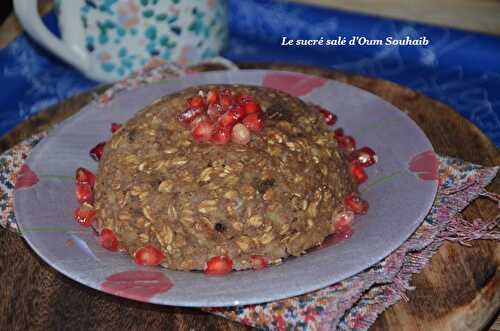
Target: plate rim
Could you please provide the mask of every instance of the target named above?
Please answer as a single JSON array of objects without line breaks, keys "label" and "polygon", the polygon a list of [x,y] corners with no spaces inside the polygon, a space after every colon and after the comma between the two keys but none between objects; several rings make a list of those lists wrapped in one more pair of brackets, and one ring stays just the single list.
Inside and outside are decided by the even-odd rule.
[{"label": "plate rim", "polygon": [[[333,283],[327,280],[305,285],[296,289],[288,289],[285,295],[271,295],[258,300],[253,299],[229,302],[215,306],[201,303],[169,301],[168,295],[164,297],[154,296],[147,301],[149,303],[165,305],[173,305],[181,307],[229,307],[237,305],[258,304],[292,297],[314,291],[344,280],[361,272],[371,267],[384,259],[406,242],[409,238],[422,223],[426,215],[432,207],[438,188],[438,183],[434,180],[432,198],[429,198],[426,205],[422,207],[422,215],[415,221],[414,225],[402,241],[390,246],[387,253],[382,256],[371,259],[375,260],[368,265],[357,268],[358,270],[354,272],[349,272],[341,276]],[[422,129],[418,126],[414,120],[404,114],[402,110],[381,97],[373,93],[353,85],[347,84],[334,79],[292,71],[257,69],[243,69],[235,71],[227,71],[227,70],[204,72],[186,76],[182,76],[171,80],[167,80],[154,83],[153,85],[170,84],[181,81],[188,80],[195,76],[208,76],[221,74],[230,75],[235,72],[240,74],[253,73],[259,74],[278,73],[298,74],[308,77],[317,77],[325,79],[326,82],[333,81],[338,84],[361,91],[385,103],[398,110],[397,115],[403,117],[408,124],[409,122],[425,141],[431,151],[435,153],[433,146],[429,139]],[[43,149],[48,142],[50,142],[50,138],[57,135],[64,126],[77,120],[84,115],[85,111],[94,107],[105,107],[108,105],[100,105],[94,98],[77,112],[77,113],[57,124],[42,141],[37,144],[28,158],[25,162],[28,164],[34,160],[37,151]],[[51,267],[71,279],[84,285],[104,293],[110,294],[99,287],[101,284],[81,280],[52,262],[50,258],[37,249],[37,246],[30,240],[31,236],[29,230],[27,236],[23,229],[23,222],[18,218],[18,222],[19,228],[24,238],[31,248],[36,252],[39,257]],[[152,84],[140,85],[129,90],[120,91],[114,96],[115,98],[123,94],[135,92],[139,89],[148,89]],[[14,210],[19,210],[19,199],[16,200],[17,190],[14,190]],[[165,97],[176,92],[171,92],[160,97]],[[123,298],[130,299],[129,298],[116,294],[111,294]],[[247,85],[262,86],[251,83]],[[147,268],[143,270],[158,270]],[[200,83],[192,86],[201,85]]]}]

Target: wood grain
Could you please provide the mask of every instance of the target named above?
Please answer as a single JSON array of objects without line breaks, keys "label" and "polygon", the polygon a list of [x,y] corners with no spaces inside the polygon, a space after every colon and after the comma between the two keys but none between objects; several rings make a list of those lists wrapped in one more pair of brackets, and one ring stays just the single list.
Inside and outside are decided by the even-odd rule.
[{"label": "wood grain", "polygon": [[[250,328],[192,309],[166,307],[140,303],[111,296],[85,287],[63,276],[49,267],[29,249],[22,239],[4,230],[0,230],[0,325],[10,330],[39,329],[102,329],[111,330],[136,329],[209,330],[245,330]],[[448,243],[443,246],[421,273],[415,276],[412,282],[417,290],[406,293],[411,301],[398,303],[382,314],[373,326],[372,330],[480,330],[492,323],[500,308],[500,244],[490,241],[473,242],[470,248]],[[293,70],[319,75],[351,84],[375,93],[409,114],[430,138],[437,152],[486,165],[500,165],[500,155],[492,143],[473,125],[447,106],[415,92],[390,82],[323,69],[285,65],[241,64],[242,68],[267,68]],[[8,148],[32,133],[49,126],[76,112],[91,96],[87,93],[72,98],[35,116],[0,139],[0,150]],[[464,215],[469,218],[493,219],[496,207],[489,201],[480,199],[467,208]],[[500,181],[498,177],[488,189],[500,193]]]}]

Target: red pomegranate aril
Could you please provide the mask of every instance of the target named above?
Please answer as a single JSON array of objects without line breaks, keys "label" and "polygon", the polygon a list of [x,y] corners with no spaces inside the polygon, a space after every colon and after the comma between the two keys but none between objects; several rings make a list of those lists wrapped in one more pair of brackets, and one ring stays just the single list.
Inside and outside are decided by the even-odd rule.
[{"label": "red pomegranate aril", "polygon": [[234,95],[232,91],[230,90],[232,89],[227,88],[225,89],[224,89],[220,92],[220,96],[228,96],[233,97]]},{"label": "red pomegranate aril", "polygon": [[99,161],[102,157],[104,150],[105,142],[102,142],[98,144],[90,150],[89,154],[95,161]]},{"label": "red pomegranate aril", "polygon": [[106,249],[114,252],[118,251],[119,246],[119,242],[116,236],[112,230],[108,228],[103,228],[100,234],[100,243],[102,247]]},{"label": "red pomegranate aril", "polygon": [[178,120],[184,124],[189,124],[194,121],[195,118],[203,114],[203,110],[199,108],[189,108],[184,111],[178,115]]},{"label": "red pomegranate aril", "polygon": [[361,198],[358,194],[353,192],[354,193],[351,193],[346,197],[344,201],[344,205],[347,211],[351,211],[356,214],[365,214],[368,210],[369,206],[368,202],[362,199]]},{"label": "red pomegranate aril", "polygon": [[242,94],[244,95],[239,95],[236,99],[237,103],[241,105],[245,105],[246,103],[251,102],[253,101],[253,97],[250,95]]},{"label": "red pomegranate aril", "polygon": [[90,185],[91,188],[93,188],[95,183],[96,177],[91,171],[85,168],[81,167],[77,169],[75,173],[75,180],[76,184],[86,184]]},{"label": "red pomegranate aril", "polygon": [[216,144],[220,145],[227,144],[231,138],[231,134],[232,128],[230,127],[220,126],[219,124],[214,130],[211,137],[211,141]]},{"label": "red pomegranate aril", "polygon": [[220,104],[211,104],[208,106],[207,113],[208,117],[213,121],[215,121],[225,112]]},{"label": "red pomegranate aril", "polygon": [[92,225],[93,221],[95,218],[96,212],[92,205],[85,203],[84,204],[76,209],[74,213],[74,219],[81,225],[85,227],[89,227]]},{"label": "red pomegranate aril", "polygon": [[319,111],[324,118],[327,125],[333,125],[335,124],[337,120],[337,116],[328,111],[323,109],[319,109]]},{"label": "red pomegranate aril", "polygon": [[214,256],[208,260],[204,267],[204,272],[211,275],[223,275],[228,273],[231,272],[233,266],[233,262],[230,257],[226,256]]},{"label": "red pomegranate aril", "polygon": [[236,122],[236,120],[232,114],[228,111],[226,112],[220,116],[217,122],[218,125],[222,127],[232,127]]},{"label": "red pomegranate aril", "polygon": [[[226,144],[231,140],[238,144],[246,144],[251,140],[251,131],[258,131],[262,130],[264,124],[262,110],[259,103],[254,100],[253,96],[245,94],[242,95],[234,93],[231,89],[224,89],[220,92],[217,88],[207,91],[205,98],[202,92],[187,99],[188,108],[176,116],[179,121],[191,127],[191,132],[194,139],[198,142],[205,142],[210,141],[215,144]],[[240,123],[244,124],[233,130],[234,126]]]},{"label": "red pomegranate aril", "polygon": [[356,183],[360,184],[365,182],[368,178],[368,177],[362,166],[356,163],[351,163],[350,166],[350,171],[352,176],[356,182]]},{"label": "red pomegranate aril", "polygon": [[249,101],[244,104],[244,109],[246,114],[260,113],[262,111],[260,105],[254,101]]},{"label": "red pomegranate aril", "polygon": [[356,142],[354,138],[350,136],[344,136],[346,135],[342,136],[335,139],[340,147],[348,152],[351,152],[355,150],[356,146]]},{"label": "red pomegranate aril", "polygon": [[245,118],[244,117],[242,123],[251,131],[256,131],[254,132],[260,131],[263,127],[264,124],[263,121],[262,115],[259,113],[248,114]]},{"label": "red pomegranate aril", "polygon": [[147,245],[135,251],[135,262],[140,265],[151,266],[156,266],[162,263],[165,258],[165,256],[161,250],[151,245]]},{"label": "red pomegranate aril", "polygon": [[339,242],[343,240],[347,239],[352,236],[352,223],[354,219],[355,215],[352,211],[344,211],[337,215],[334,220],[332,229],[333,231],[333,242]]},{"label": "red pomegranate aril", "polygon": [[243,109],[238,106],[234,107],[234,105],[230,110],[226,112],[222,115],[221,116],[218,121],[218,124],[223,127],[231,127],[235,125],[237,123],[243,118],[245,114]]},{"label": "red pomegranate aril", "polygon": [[214,127],[212,122],[208,119],[201,122],[195,127],[192,130],[192,135],[194,139],[198,142],[206,142],[210,141]]},{"label": "red pomegranate aril", "polygon": [[201,123],[209,119],[208,118],[206,115],[201,115],[197,117],[190,123],[190,127],[193,128],[195,128],[197,126]]},{"label": "red pomegranate aril", "polygon": [[218,89],[213,89],[207,92],[207,104],[210,105],[217,104],[219,101],[219,93]]},{"label": "red pomegranate aril", "polygon": [[75,187],[75,191],[76,197],[78,201],[80,204],[87,203],[93,203],[94,199],[93,191],[91,185],[87,183],[77,183]]},{"label": "red pomegranate aril", "polygon": [[236,121],[236,122],[240,122],[246,114],[244,108],[239,105],[233,105],[228,112],[233,116]]},{"label": "red pomegranate aril", "polygon": [[344,130],[342,128],[338,128],[334,130],[334,137],[337,141],[337,139],[344,136]]},{"label": "red pomegranate aril", "polygon": [[251,137],[251,136],[250,132],[246,126],[240,123],[238,123],[233,127],[232,132],[231,140],[235,143],[240,144],[246,144],[250,141]]},{"label": "red pomegranate aril", "polygon": [[229,110],[232,105],[234,104],[234,100],[232,96],[230,95],[222,95],[220,98],[220,103],[224,110]]},{"label": "red pomegranate aril", "polygon": [[334,222],[335,229],[348,226],[351,226],[352,222],[354,219],[354,212],[350,211],[345,211],[340,213],[335,217]]},{"label": "red pomegranate aril", "polygon": [[363,147],[352,152],[350,156],[351,160],[353,160],[358,164],[364,167],[368,167],[374,164],[378,161],[378,157],[374,151],[369,147]]},{"label": "red pomegranate aril", "polygon": [[251,256],[251,262],[253,269],[257,270],[261,270],[267,267],[268,265],[268,260],[263,256],[257,255],[253,255],[255,256]]},{"label": "red pomegranate aril", "polygon": [[199,95],[195,95],[195,96],[188,98],[187,103],[189,108],[195,108],[204,109],[205,107],[205,101],[203,97]]},{"label": "red pomegranate aril", "polygon": [[115,133],[117,131],[122,128],[123,125],[118,123],[112,123],[111,126],[111,133]]}]

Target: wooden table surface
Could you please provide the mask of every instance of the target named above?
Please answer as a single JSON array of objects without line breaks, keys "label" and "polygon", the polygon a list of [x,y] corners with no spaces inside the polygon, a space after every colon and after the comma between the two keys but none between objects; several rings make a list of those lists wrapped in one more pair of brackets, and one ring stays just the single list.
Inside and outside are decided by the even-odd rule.
[{"label": "wooden table surface", "polygon": [[[169,329],[176,330],[244,330],[249,328],[194,309],[159,306],[131,301],[96,291],[69,279],[52,269],[35,254],[19,236],[2,229],[0,235],[0,329],[9,330],[42,330],[63,329],[74,330],[94,328],[108,330]],[[408,292],[409,302],[401,302],[384,312],[373,325],[372,330],[480,330],[491,326],[500,309],[500,243],[491,241],[476,241],[469,248],[446,242],[422,272],[413,277],[412,284],[417,290]],[[322,69],[284,65],[246,64],[241,67],[294,70],[336,79],[362,88],[380,96],[407,113],[426,133],[437,152],[488,166],[500,165],[500,155],[494,145],[472,124],[445,105],[398,85],[385,81]],[[85,93],[67,100],[37,115],[22,124],[0,139],[0,152],[32,134],[49,127],[76,112],[91,99],[91,93]],[[480,198],[463,212],[467,218],[492,219],[495,213],[495,205],[491,202]],[[498,177],[488,189],[500,193],[500,181]]]}]

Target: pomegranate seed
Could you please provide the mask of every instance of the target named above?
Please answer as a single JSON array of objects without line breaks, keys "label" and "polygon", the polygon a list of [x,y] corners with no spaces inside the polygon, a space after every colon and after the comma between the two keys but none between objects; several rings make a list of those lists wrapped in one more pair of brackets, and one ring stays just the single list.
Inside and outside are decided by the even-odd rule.
[{"label": "pomegranate seed", "polygon": [[378,157],[374,151],[370,148],[368,147],[364,147],[354,151],[351,153],[350,158],[358,164],[364,167],[368,167],[374,164],[378,161]]},{"label": "pomegranate seed", "polygon": [[334,125],[335,124],[337,120],[337,116],[326,110],[320,108],[319,111],[323,116],[325,120],[326,124],[330,125]]},{"label": "pomegranate seed", "polygon": [[76,184],[87,184],[92,188],[93,188],[95,183],[96,177],[91,171],[85,168],[81,167],[76,170],[75,175]]},{"label": "pomegranate seed", "polygon": [[242,119],[245,115],[245,113],[242,107],[238,106],[233,106],[230,110],[224,113],[219,119],[218,123],[220,126],[227,127],[231,127],[235,124],[241,121]]},{"label": "pomegranate seed", "polygon": [[243,119],[242,123],[251,131],[260,131],[263,127],[263,122],[262,115],[259,113],[253,113],[248,115]]},{"label": "pomegranate seed", "polygon": [[335,139],[340,147],[348,152],[351,152],[355,150],[356,146],[356,142],[354,138],[350,136],[342,136]]},{"label": "pomegranate seed", "polygon": [[368,210],[369,206],[368,202],[360,198],[358,194],[353,192],[354,193],[351,193],[345,198],[344,203],[345,207],[347,211],[351,211],[356,214],[365,214]]},{"label": "pomegranate seed", "polygon": [[233,116],[236,121],[236,122],[240,122],[246,114],[244,108],[238,105],[234,105],[228,112]]},{"label": "pomegranate seed", "polygon": [[222,95],[220,99],[220,103],[224,110],[229,110],[230,107],[234,104],[234,100],[232,96],[230,95]]},{"label": "pomegranate seed", "polygon": [[207,114],[209,118],[213,121],[216,121],[224,112],[224,111],[221,105],[217,104],[210,104],[208,107]]},{"label": "pomegranate seed", "polygon": [[362,166],[357,164],[358,163],[351,163],[350,168],[350,170],[351,174],[356,182],[356,183],[360,184],[364,182],[368,179],[368,177]]},{"label": "pomegranate seed", "polygon": [[107,228],[103,228],[100,234],[100,243],[102,247],[106,249],[114,252],[118,251],[119,242],[116,236],[111,229]]},{"label": "pomegranate seed", "polygon": [[198,142],[206,142],[210,141],[214,127],[213,128],[213,123],[209,120],[204,120],[195,127],[192,130],[192,135],[194,139]]},{"label": "pomegranate seed", "polygon": [[151,245],[146,245],[136,251],[135,256],[135,262],[140,265],[151,266],[156,266],[160,264],[165,258],[165,256],[161,250]]},{"label": "pomegranate seed", "polygon": [[211,137],[211,141],[216,144],[222,145],[228,143],[231,137],[231,127],[217,126],[214,130]]},{"label": "pomegranate seed", "polygon": [[208,117],[204,115],[201,115],[197,117],[190,123],[190,127],[193,128],[195,128],[197,126],[201,123],[209,119],[208,118]]},{"label": "pomegranate seed", "polygon": [[250,132],[246,126],[240,123],[238,123],[233,127],[232,132],[232,141],[238,144],[246,144],[250,141],[251,137]]},{"label": "pomegranate seed", "polygon": [[218,121],[219,126],[224,127],[230,127],[236,123],[236,120],[233,115],[228,112],[230,111],[228,111],[223,114],[220,117]]},{"label": "pomegranate seed", "polygon": [[111,133],[115,133],[117,131],[122,128],[123,125],[118,123],[112,123],[111,126]]},{"label": "pomegranate seed", "polygon": [[189,108],[178,115],[178,120],[183,123],[185,124],[189,124],[197,117],[203,114],[203,110],[199,108]]},{"label": "pomegranate seed", "polygon": [[98,144],[90,150],[89,154],[95,161],[99,161],[102,157],[104,150],[105,142],[102,142]]},{"label": "pomegranate seed", "polygon": [[207,104],[210,105],[217,104],[219,101],[219,90],[217,89],[213,89],[209,91],[208,90],[207,97]]},{"label": "pomegranate seed", "polygon": [[205,265],[204,270],[205,273],[215,275],[222,275],[231,272],[233,266],[233,262],[230,257],[226,256],[217,256],[210,258]]},{"label": "pomegranate seed", "polygon": [[334,137],[337,141],[337,139],[344,136],[344,130],[342,128],[338,128],[334,130]]},{"label": "pomegranate seed", "polygon": [[222,96],[228,96],[233,97],[234,95],[232,91],[228,88],[224,89],[223,89],[220,94]]},{"label": "pomegranate seed", "polygon": [[253,96],[244,94],[239,96],[236,99],[238,104],[243,105],[244,105],[249,102],[253,101]]},{"label": "pomegranate seed", "polygon": [[251,256],[251,262],[253,269],[258,270],[260,270],[266,268],[268,265],[268,261],[265,257],[258,255],[253,255],[255,256]]},{"label": "pomegranate seed", "polygon": [[353,220],[354,220],[354,212],[350,211],[344,211],[335,216],[334,222],[335,228],[340,227],[349,226],[351,225]]},{"label": "pomegranate seed", "polygon": [[74,219],[81,225],[85,227],[89,227],[92,224],[96,214],[96,212],[92,205],[85,203],[81,206],[82,207],[77,208],[74,213]]},{"label": "pomegranate seed", "polygon": [[75,189],[76,199],[77,197],[78,202],[82,204],[85,203],[93,203],[94,199],[92,188],[90,184],[84,183],[77,183]]},{"label": "pomegranate seed", "polygon": [[188,106],[188,108],[192,108],[203,109],[205,108],[205,101],[203,97],[199,95],[195,95],[195,96],[188,98],[187,102]]},{"label": "pomegranate seed", "polygon": [[259,113],[262,111],[260,105],[256,102],[252,100],[253,101],[249,101],[244,105],[244,109],[246,113],[246,114]]},{"label": "pomegranate seed", "polygon": [[354,219],[355,215],[352,211],[345,211],[335,216],[333,227],[334,236],[338,238],[337,240],[341,240],[349,238],[352,234],[352,223]]}]

